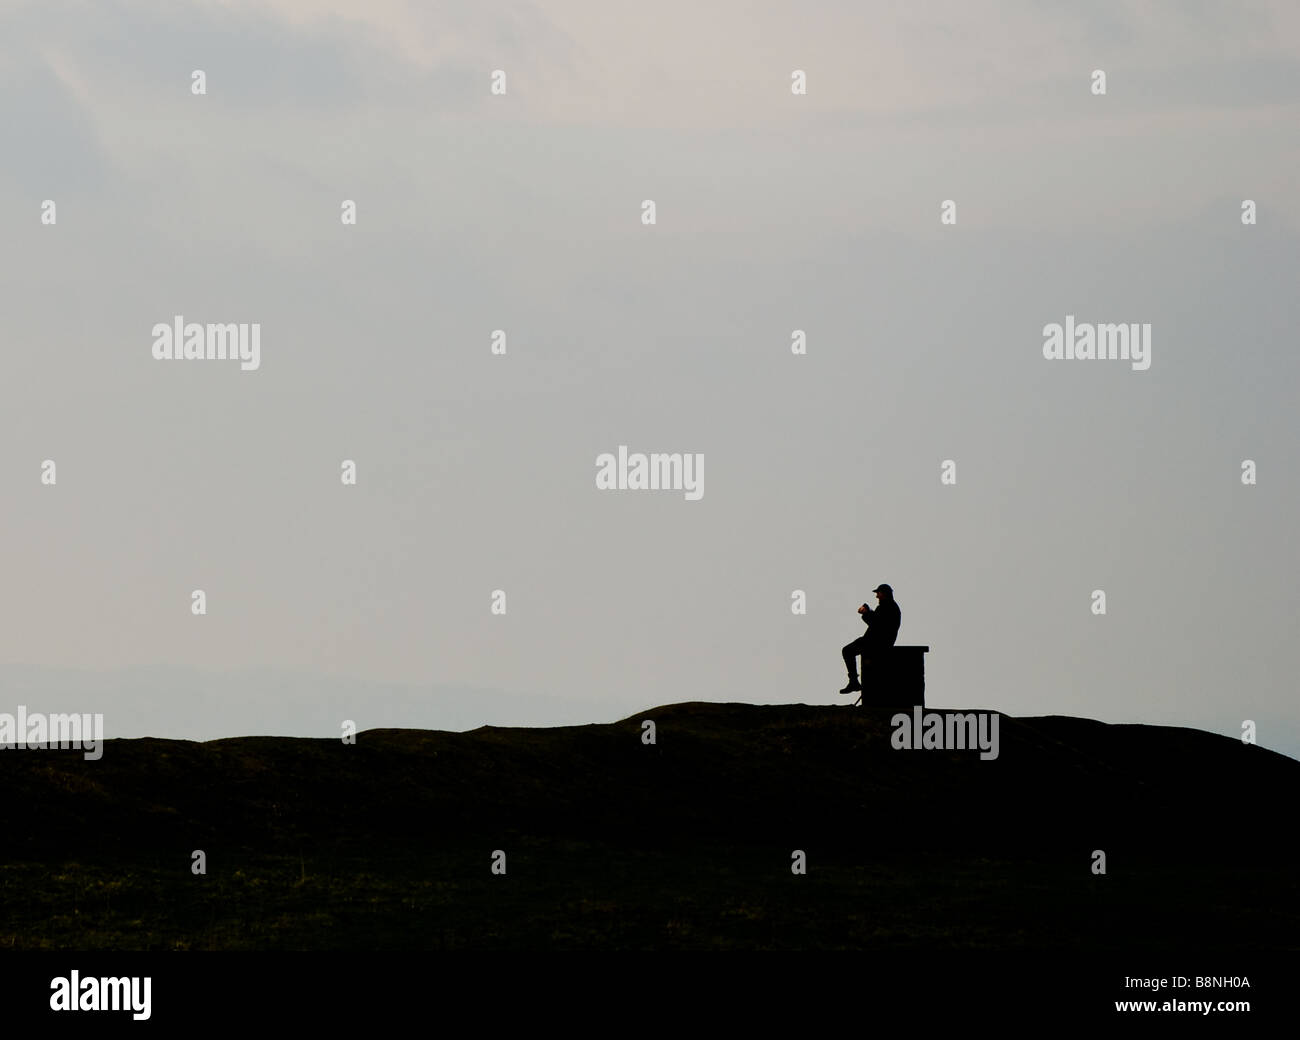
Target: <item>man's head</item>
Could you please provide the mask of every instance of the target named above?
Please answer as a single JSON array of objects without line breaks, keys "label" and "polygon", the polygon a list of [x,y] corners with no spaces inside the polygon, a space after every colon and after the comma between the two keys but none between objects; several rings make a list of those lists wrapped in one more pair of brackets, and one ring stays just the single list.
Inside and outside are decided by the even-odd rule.
[{"label": "man's head", "polygon": [[890,585],[886,584],[882,584],[872,591],[876,594],[878,602],[882,602],[893,599],[893,591]]}]

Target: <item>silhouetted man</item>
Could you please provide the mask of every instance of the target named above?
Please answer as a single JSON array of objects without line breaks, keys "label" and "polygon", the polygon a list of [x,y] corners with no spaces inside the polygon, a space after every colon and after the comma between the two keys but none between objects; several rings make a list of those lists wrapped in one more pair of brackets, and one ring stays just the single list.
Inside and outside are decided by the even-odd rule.
[{"label": "silhouetted man", "polygon": [[887,584],[882,584],[873,590],[878,600],[878,606],[874,611],[865,603],[857,609],[868,627],[867,633],[843,647],[842,653],[849,675],[848,685],[838,692],[845,694],[862,690],[857,673],[857,655],[863,655],[862,670],[865,677],[868,664],[875,658],[883,657],[895,644],[901,622],[901,611],[894,599],[892,587]]}]

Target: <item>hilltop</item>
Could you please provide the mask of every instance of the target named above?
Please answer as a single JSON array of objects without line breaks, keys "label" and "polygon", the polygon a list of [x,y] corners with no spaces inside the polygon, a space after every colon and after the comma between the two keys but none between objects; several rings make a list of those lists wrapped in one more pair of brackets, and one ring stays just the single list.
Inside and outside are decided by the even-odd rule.
[{"label": "hilltop", "polygon": [[[363,731],[352,746],[338,740],[253,737],[208,741],[110,740],[96,763],[72,751],[0,751],[7,883],[48,884],[35,905],[55,908],[71,889],[83,902],[63,928],[54,922],[31,945],[220,946],[861,946],[902,944],[1107,945],[1106,927],[1140,904],[1145,921],[1167,921],[1142,941],[1175,944],[1179,934],[1245,948],[1293,944],[1300,918],[1292,867],[1298,838],[1266,805],[1292,806],[1300,789],[1300,762],[1226,737],[1175,727],[1115,725],[1068,717],[1000,718],[1000,754],[987,762],[974,751],[897,750],[890,745],[889,713],[841,707],[689,702],[657,707],[612,724],[537,729],[485,727],[463,733],[391,729]],[[6,898],[0,941],[21,930],[22,913]],[[490,874],[489,856],[499,848],[509,857],[505,877]],[[207,877],[189,873],[194,849],[207,855]],[[793,850],[807,854],[808,874],[791,875]],[[1106,852],[1107,875],[1091,873],[1093,850]],[[655,744],[642,743],[643,720],[655,722]],[[1186,901],[1201,904],[1193,923]]]}]

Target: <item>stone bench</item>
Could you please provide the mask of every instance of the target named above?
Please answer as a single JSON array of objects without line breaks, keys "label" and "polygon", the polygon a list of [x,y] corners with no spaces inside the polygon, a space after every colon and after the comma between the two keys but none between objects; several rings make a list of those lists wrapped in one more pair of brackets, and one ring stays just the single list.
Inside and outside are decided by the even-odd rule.
[{"label": "stone bench", "polygon": [[924,656],[929,650],[929,646],[909,645],[894,645],[884,660],[869,664],[864,660],[860,660],[860,671],[863,693],[855,703],[868,707],[908,708],[925,705]]}]

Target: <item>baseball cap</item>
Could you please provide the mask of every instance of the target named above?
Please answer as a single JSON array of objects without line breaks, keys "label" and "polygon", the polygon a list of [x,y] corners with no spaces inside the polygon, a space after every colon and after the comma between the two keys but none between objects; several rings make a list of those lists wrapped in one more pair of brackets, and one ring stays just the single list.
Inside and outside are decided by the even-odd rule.
[{"label": "baseball cap", "polygon": [[880,584],[877,588],[872,590],[873,593],[878,592],[886,592],[892,594],[893,591],[890,585],[886,584]]}]

